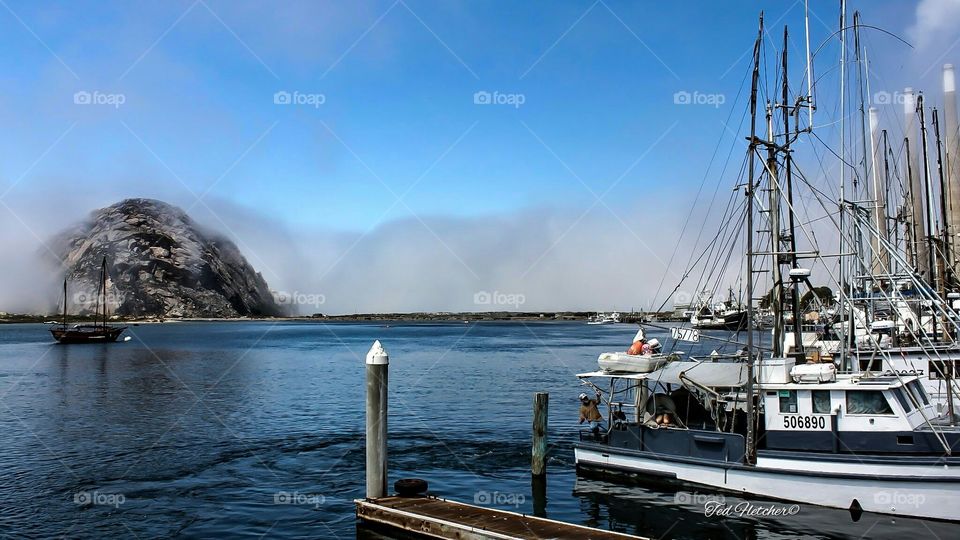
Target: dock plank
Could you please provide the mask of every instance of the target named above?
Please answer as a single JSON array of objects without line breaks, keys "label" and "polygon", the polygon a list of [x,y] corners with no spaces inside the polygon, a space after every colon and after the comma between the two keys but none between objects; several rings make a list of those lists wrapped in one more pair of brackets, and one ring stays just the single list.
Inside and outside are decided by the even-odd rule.
[{"label": "dock plank", "polygon": [[636,540],[640,537],[607,531],[511,512],[466,504],[433,497],[394,497],[356,500],[358,518],[373,523],[395,527],[427,537],[443,539],[484,540],[530,540],[534,539],[581,540]]}]

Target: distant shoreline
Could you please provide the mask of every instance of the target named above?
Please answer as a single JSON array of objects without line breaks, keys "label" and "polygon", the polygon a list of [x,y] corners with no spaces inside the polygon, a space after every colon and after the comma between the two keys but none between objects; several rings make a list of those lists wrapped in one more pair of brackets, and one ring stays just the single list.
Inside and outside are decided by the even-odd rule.
[{"label": "distant shoreline", "polygon": [[[110,322],[130,324],[149,324],[187,322],[230,322],[263,321],[324,322],[478,322],[541,322],[586,321],[589,317],[594,316],[596,312],[467,312],[369,313],[322,316],[205,318],[199,317],[167,318],[145,317],[141,318],[111,317]],[[0,324],[61,322],[63,315],[2,314],[0,318]],[[672,313],[649,314],[636,312],[621,314],[621,323],[634,323],[653,320],[668,321]],[[87,316],[68,316],[68,323],[91,322],[94,318]]]}]

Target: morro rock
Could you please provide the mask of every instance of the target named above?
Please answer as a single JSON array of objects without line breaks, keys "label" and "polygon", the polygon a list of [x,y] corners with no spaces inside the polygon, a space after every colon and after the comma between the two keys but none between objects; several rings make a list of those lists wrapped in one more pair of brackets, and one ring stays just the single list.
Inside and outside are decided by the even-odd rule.
[{"label": "morro rock", "polygon": [[108,305],[111,313],[124,316],[166,317],[209,317],[274,316],[283,315],[264,279],[246,260],[234,243],[216,234],[204,231],[181,209],[160,201],[148,199],[128,199],[92,213],[88,221],[60,235],[53,243],[64,265],[69,288],[68,299],[71,312],[92,312],[96,296],[102,258],[107,257]]}]

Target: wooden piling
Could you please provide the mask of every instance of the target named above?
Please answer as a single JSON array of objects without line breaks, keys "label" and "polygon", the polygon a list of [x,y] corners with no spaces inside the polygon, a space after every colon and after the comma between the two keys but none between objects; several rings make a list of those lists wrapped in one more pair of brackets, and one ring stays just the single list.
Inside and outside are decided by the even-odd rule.
[{"label": "wooden piling", "polygon": [[366,357],[366,498],[379,498],[387,495],[388,472],[387,467],[387,421],[388,399],[388,371],[389,357],[379,341],[375,341]]},{"label": "wooden piling", "polygon": [[543,476],[546,472],[547,437],[548,417],[548,410],[549,394],[544,392],[535,393],[534,400],[533,427],[532,456],[531,471],[533,476]]}]

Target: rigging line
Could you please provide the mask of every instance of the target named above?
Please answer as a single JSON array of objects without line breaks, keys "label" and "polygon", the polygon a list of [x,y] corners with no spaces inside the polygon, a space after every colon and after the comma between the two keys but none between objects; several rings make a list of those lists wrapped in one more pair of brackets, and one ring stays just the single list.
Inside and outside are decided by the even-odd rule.
[{"label": "rigging line", "polygon": [[[911,274],[910,278],[918,285],[917,290],[922,294],[928,294],[932,309],[936,312],[936,309],[941,307],[937,301],[939,297],[933,294],[933,288],[924,287],[925,283],[916,274]],[[861,228],[880,238],[880,242],[889,249],[889,244],[870,223],[864,223],[863,216],[855,215],[856,224]],[[928,344],[933,350],[938,359],[942,361],[938,350],[931,337],[924,331],[920,337],[926,338]],[[941,315],[950,318],[956,319],[956,314],[951,307],[949,310],[941,309]],[[934,367],[942,377],[949,381],[936,362],[932,362]],[[907,328],[913,338],[919,343],[922,343],[912,328],[908,326]],[[884,290],[880,289],[880,294],[893,306],[893,302]],[[899,258],[899,253],[893,252],[893,256]],[[881,350],[881,356],[888,351]],[[886,274],[892,278],[892,274]],[[889,352],[887,357],[889,360]]]},{"label": "rigging line", "polygon": [[[848,162],[842,157],[830,148],[816,133],[812,132],[810,133],[822,144],[836,157],[842,161],[845,165],[852,168],[857,167],[849,162]],[[859,179],[859,176],[854,177]]]},{"label": "rigging line", "polygon": [[[704,223],[700,228],[696,241],[693,245],[689,259],[685,267],[685,272],[672,292],[664,298],[663,306],[665,306],[672,296],[689,276],[695,267],[692,263],[704,231],[707,217],[705,213]],[[721,222],[723,224],[730,213],[736,199],[736,190],[730,194]],[[704,249],[706,251],[712,248],[717,239],[722,235],[723,226],[721,225],[713,239]],[[719,190],[720,183],[718,182],[711,201],[711,206]],[[658,290],[657,297],[659,295],[665,275],[663,276]],[[700,264],[698,258],[697,264]]]},{"label": "rigging line", "polygon": [[[676,245],[667,264],[668,269],[672,264],[674,259],[680,247],[688,225],[692,217],[695,213],[697,204],[707,180],[715,158],[726,133],[729,121],[737,107],[743,92],[744,84],[751,70],[747,70],[742,81],[736,97],[725,122],[718,141],[697,191],[690,213],[685,221]],[[721,177],[722,177],[731,158],[736,141],[734,141],[728,153],[723,167],[721,171]],[[661,279],[654,297],[654,303],[659,295],[668,272],[666,271],[662,274]],[[720,181],[718,182],[710,203],[711,207],[719,190]],[[746,111],[744,111],[738,130],[742,126]],[[699,244],[700,235],[694,243],[694,248]],[[704,225],[708,214],[709,213],[705,212],[704,221]],[[699,230],[702,234],[703,227]]]},{"label": "rigging line", "polygon": [[[731,238],[735,238],[737,231],[737,226],[730,227],[732,224],[741,222],[743,220],[739,218],[736,222],[732,219],[734,215],[739,215],[743,213],[740,206],[745,204],[742,200],[740,204],[734,205],[731,212],[724,215],[724,222],[708,249],[706,261],[710,261],[714,260],[714,252],[722,249],[731,242]],[[711,280],[712,270],[708,271],[706,269],[697,281],[695,289],[698,297],[702,288],[706,288],[706,284]],[[731,204],[737,201],[737,192],[731,193]],[[726,219],[728,215],[731,219]]]},{"label": "rigging line", "polygon": [[[714,241],[704,247],[701,253],[694,262],[693,266],[689,266],[671,293],[667,295],[663,303],[657,311],[661,311],[669,300],[679,289],[683,284],[686,279],[692,272],[695,267],[699,265],[700,261],[704,259],[713,248],[715,240],[720,237],[725,228],[720,228],[714,238]],[[735,191],[731,196],[731,202],[732,202],[736,193]]]},{"label": "rigging line", "polygon": [[[726,221],[726,225],[717,232],[717,240],[722,235],[728,234],[735,237],[743,221],[742,217],[735,222],[731,219]],[[715,241],[705,248],[698,259],[696,264],[699,266],[701,260],[712,260],[712,254],[716,245]],[[703,284],[704,275],[702,273],[695,286],[696,296],[696,300],[691,295],[691,306],[700,301],[700,291]],[[666,298],[658,311],[663,310],[669,300],[683,284],[682,279],[673,290]],[[745,215],[745,213],[740,211],[739,206],[735,211],[736,214]],[[729,238],[721,240],[724,244],[729,241]],[[688,277],[693,268],[686,273]],[[741,201],[742,206],[746,204],[745,201]]]}]

